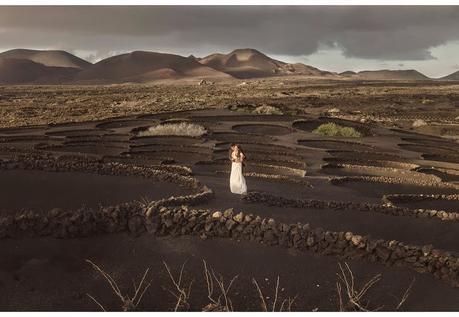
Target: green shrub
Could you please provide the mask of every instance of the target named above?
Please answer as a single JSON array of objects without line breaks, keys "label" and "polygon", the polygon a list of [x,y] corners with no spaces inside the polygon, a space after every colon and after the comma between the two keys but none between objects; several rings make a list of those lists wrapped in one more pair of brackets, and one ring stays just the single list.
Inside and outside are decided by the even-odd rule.
[{"label": "green shrub", "polygon": [[321,125],[314,130],[313,129],[313,133],[325,136],[336,136],[341,137],[358,138],[362,136],[360,132],[359,132],[355,129],[351,127],[344,127],[331,122],[330,123],[326,123]]}]

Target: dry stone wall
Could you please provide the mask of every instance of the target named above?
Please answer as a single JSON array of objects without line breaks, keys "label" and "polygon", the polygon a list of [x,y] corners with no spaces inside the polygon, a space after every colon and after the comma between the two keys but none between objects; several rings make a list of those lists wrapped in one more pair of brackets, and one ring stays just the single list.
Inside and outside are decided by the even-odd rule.
[{"label": "dry stone wall", "polygon": [[163,169],[157,169],[153,167],[131,165],[115,162],[104,162],[92,159],[79,157],[73,157],[70,159],[67,157],[54,157],[50,155],[19,155],[9,159],[4,159],[0,161],[0,169],[7,170],[21,169],[24,170],[38,170],[52,172],[80,172],[104,175],[133,176],[147,178],[165,182],[172,182],[191,189],[198,189],[201,185],[194,177],[187,175],[183,175]]},{"label": "dry stone wall", "polygon": [[364,212],[376,212],[396,216],[408,216],[422,218],[438,218],[445,221],[459,221],[459,213],[425,209],[413,209],[397,207],[394,206],[389,202],[380,205],[376,204],[349,202],[326,201],[309,199],[305,200],[290,199],[266,193],[256,192],[251,192],[243,198],[244,201],[252,203],[262,203],[270,206],[302,208],[324,209],[345,210],[356,210]]},{"label": "dry stone wall", "polygon": [[0,238],[13,238],[43,236],[52,236],[58,238],[73,238],[106,233],[127,232],[137,235],[147,232],[157,235],[194,235],[204,239],[217,237],[237,240],[253,241],[266,245],[306,250],[325,255],[333,255],[345,259],[360,259],[387,265],[406,266],[422,273],[429,273],[459,288],[459,259],[457,254],[435,249],[431,245],[423,246],[407,245],[398,241],[377,240],[350,232],[336,232],[318,228],[313,228],[308,224],[288,224],[277,222],[271,218],[262,218],[254,214],[234,213],[232,209],[217,211],[191,209],[188,205],[203,204],[214,195],[210,189],[205,188],[202,192],[188,196],[172,197],[154,202],[147,206],[137,203],[129,203],[96,209],[82,209],[71,211],[56,209],[51,210],[45,215],[28,211],[0,218]]},{"label": "dry stone wall", "polygon": [[216,237],[258,242],[265,245],[307,250],[325,255],[333,255],[345,259],[360,259],[392,266],[406,266],[422,273],[431,273],[437,278],[450,282],[454,287],[459,287],[459,259],[457,255],[452,253],[435,249],[431,245],[423,246],[407,245],[398,241],[377,240],[350,232],[341,232],[327,231],[321,228],[313,228],[308,224],[290,224],[280,223],[271,218],[265,218],[252,214],[239,213],[235,214],[232,209],[221,211],[197,210],[184,206],[175,208],[161,207],[150,214],[147,230],[157,235],[195,235],[204,239]]},{"label": "dry stone wall", "polygon": [[415,179],[403,178],[380,176],[345,176],[343,177],[332,177],[330,180],[331,183],[337,185],[342,184],[348,182],[370,182],[390,184],[402,184],[422,186],[441,188],[459,189],[458,185],[451,183],[444,182],[438,181],[434,179]]}]

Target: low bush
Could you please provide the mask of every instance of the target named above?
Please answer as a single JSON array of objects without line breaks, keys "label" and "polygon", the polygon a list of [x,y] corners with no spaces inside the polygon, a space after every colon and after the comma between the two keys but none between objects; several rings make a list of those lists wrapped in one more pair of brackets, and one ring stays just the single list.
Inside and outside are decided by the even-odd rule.
[{"label": "low bush", "polygon": [[203,135],[207,132],[203,126],[196,124],[184,122],[178,123],[171,123],[163,124],[151,127],[147,130],[139,132],[139,136],[165,136],[169,135],[174,136],[184,136],[199,137]]},{"label": "low bush", "polygon": [[260,106],[254,109],[253,112],[257,114],[278,115],[282,115],[283,113],[281,110],[276,107],[272,106],[264,105],[262,106]]},{"label": "low bush", "polygon": [[362,136],[362,134],[355,129],[351,127],[344,127],[331,122],[330,123],[326,123],[321,125],[315,129],[314,128],[313,133],[325,136],[336,136],[341,137],[358,138]]}]

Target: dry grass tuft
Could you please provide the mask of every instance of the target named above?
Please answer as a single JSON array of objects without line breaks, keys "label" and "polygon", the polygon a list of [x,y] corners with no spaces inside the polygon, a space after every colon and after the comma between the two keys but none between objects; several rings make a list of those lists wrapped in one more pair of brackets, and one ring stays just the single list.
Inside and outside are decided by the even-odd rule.
[{"label": "dry grass tuft", "polygon": [[139,132],[138,136],[182,136],[199,137],[207,133],[206,129],[203,126],[196,124],[184,122],[178,123],[168,123],[155,126],[149,128],[148,130]]}]

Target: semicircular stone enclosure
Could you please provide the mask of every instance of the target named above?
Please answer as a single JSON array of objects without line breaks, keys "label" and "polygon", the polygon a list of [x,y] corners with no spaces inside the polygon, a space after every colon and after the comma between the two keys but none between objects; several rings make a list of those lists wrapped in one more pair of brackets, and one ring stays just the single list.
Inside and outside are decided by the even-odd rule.
[{"label": "semicircular stone enclosure", "polygon": [[250,134],[269,135],[275,136],[280,135],[285,135],[290,133],[293,131],[288,127],[280,125],[268,124],[263,124],[259,123],[261,124],[241,124],[235,125],[233,126],[233,130],[235,130],[239,132]]},{"label": "semicircular stone enclosure", "polygon": [[[221,259],[222,263],[213,263],[222,271],[240,274],[235,269],[245,260],[250,268],[259,267],[258,279],[264,278],[269,262],[281,274],[295,267],[295,274],[286,273],[280,280],[293,286],[298,280],[323,286],[327,293],[333,292],[337,261],[347,261],[364,272],[383,271],[398,287],[414,278],[430,288],[446,294],[458,295],[459,279],[459,143],[431,135],[424,138],[421,129],[414,134],[346,119],[313,116],[251,115],[224,110],[204,110],[123,117],[94,122],[0,129],[0,243],[2,250],[29,243],[42,251],[16,273],[19,280],[26,279],[29,271],[48,279],[56,269],[59,279],[89,281],[85,290],[81,281],[70,287],[77,294],[91,293],[95,285],[83,264],[86,257],[107,258],[106,267],[114,272],[135,263],[142,267],[149,260],[161,258],[179,264],[180,254],[194,253],[190,273],[201,276],[201,259]],[[249,192],[242,196],[231,194],[229,187],[231,165],[228,156],[231,143],[237,143],[247,156],[243,169]],[[327,136],[313,132],[319,125],[330,122],[355,129],[361,133],[360,137]],[[66,308],[97,309],[89,299],[75,295]],[[46,262],[50,269],[38,259],[59,258],[63,267],[58,270],[56,262]],[[58,271],[72,261],[74,276]],[[13,254],[6,250],[1,259],[13,262]],[[54,279],[56,289],[66,294],[62,282]],[[250,287],[242,282],[236,288],[239,293]],[[160,122],[168,124],[167,130],[154,129]],[[319,281],[317,272],[330,277],[329,281]],[[0,282],[14,289],[15,279]],[[30,309],[45,307],[37,302],[30,302]],[[109,252],[115,244],[121,259]],[[169,298],[156,306],[162,309]],[[59,257],[51,246],[59,247]],[[21,252],[34,252],[24,247]],[[107,296],[96,292],[101,299]],[[61,297],[51,294],[53,300]]]}]

